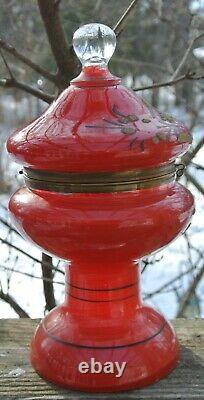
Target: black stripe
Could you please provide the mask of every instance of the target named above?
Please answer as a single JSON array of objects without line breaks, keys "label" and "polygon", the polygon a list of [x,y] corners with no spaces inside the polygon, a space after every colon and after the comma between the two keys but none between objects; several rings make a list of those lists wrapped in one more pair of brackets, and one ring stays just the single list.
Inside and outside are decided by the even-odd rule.
[{"label": "black stripe", "polygon": [[129,284],[124,286],[112,288],[104,289],[87,288],[77,286],[77,285],[72,284],[68,282],[67,282],[70,287],[75,287],[73,288],[89,291],[106,291],[104,292],[108,291],[112,291],[125,289],[136,285],[138,282],[137,280],[135,283]]},{"label": "black stripe", "polygon": [[135,297],[135,294],[125,297],[114,299],[101,300],[97,300],[87,299],[75,296],[71,294],[69,293],[71,292],[67,292],[67,295],[71,297],[81,301],[92,302],[106,302],[119,301],[134,297]]},{"label": "black stripe", "polygon": [[60,339],[49,333],[46,329],[43,322],[41,324],[46,335],[53,340],[57,342],[66,346],[70,346],[79,348],[92,349],[101,349],[101,350],[126,348],[142,344],[147,342],[153,339],[159,335],[164,329],[168,322],[164,321],[159,330],[153,335],[147,338],[136,342],[123,345],[113,346],[94,346],[77,344]]}]

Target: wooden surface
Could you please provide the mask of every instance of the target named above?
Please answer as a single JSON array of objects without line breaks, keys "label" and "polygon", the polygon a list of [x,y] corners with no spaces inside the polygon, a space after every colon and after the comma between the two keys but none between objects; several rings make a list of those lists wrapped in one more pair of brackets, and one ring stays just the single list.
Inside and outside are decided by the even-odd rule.
[{"label": "wooden surface", "polygon": [[39,399],[52,400],[86,400],[93,399],[100,400],[109,399],[151,400],[200,399],[204,400],[204,320],[198,319],[191,320],[177,319],[172,323],[176,329],[181,345],[181,360],[175,371],[165,379],[154,385],[145,389],[113,394],[93,394],[63,390],[45,382],[34,372],[29,363],[28,353],[29,343],[38,321],[27,319],[14,320],[0,320],[0,399],[20,399],[35,400]]}]

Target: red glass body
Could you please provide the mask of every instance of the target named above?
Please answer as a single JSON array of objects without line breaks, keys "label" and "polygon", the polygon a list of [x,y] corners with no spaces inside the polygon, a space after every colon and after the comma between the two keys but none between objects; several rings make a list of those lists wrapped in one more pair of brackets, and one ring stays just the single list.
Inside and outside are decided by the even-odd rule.
[{"label": "red glass body", "polygon": [[[14,223],[21,233],[26,236],[48,253],[69,261],[66,270],[66,297],[64,303],[50,312],[38,327],[31,345],[31,360],[34,367],[41,376],[48,380],[66,387],[89,391],[116,391],[145,386],[162,378],[174,368],[178,359],[178,343],[172,327],[158,312],[143,304],[140,296],[138,260],[167,245],[186,228],[194,210],[193,198],[189,191],[175,181],[155,187],[125,192],[103,193],[72,193],[66,194],[21,188],[12,196],[9,206]],[[106,74],[98,81],[98,69],[91,70],[91,77],[89,81],[90,68],[85,69],[81,77],[34,123],[9,139],[8,150],[18,162],[33,168],[67,172],[109,172],[163,165],[173,161],[178,155],[187,150],[189,135],[184,125],[162,119],[159,113],[148,108],[140,99],[135,97],[124,88],[117,85],[118,81]],[[81,373],[78,366],[82,361],[90,364],[91,358],[102,363],[109,362],[127,362],[124,372],[120,378],[113,373]]]},{"label": "red glass body", "polygon": [[49,253],[66,260],[82,262],[87,259],[91,262],[106,261],[115,262],[136,260],[161,248],[169,243],[185,229],[189,222],[193,209],[193,199],[189,191],[178,183],[172,183],[154,188],[117,193],[84,194],[80,193],[62,194],[35,190],[31,191],[25,187],[17,191],[10,200],[10,210],[15,218],[14,224],[36,244]]}]

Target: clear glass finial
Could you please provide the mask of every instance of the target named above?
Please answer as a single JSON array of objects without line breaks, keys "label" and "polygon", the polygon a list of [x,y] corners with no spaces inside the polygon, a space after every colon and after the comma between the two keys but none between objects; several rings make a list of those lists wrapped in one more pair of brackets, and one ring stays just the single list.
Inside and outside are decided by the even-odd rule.
[{"label": "clear glass finial", "polygon": [[80,60],[83,66],[87,66],[96,65],[104,66],[108,64],[108,62],[113,54],[116,46],[116,36],[113,30],[107,26],[102,24],[96,23],[88,24],[81,27],[74,33],[73,40],[73,46],[76,54]]}]

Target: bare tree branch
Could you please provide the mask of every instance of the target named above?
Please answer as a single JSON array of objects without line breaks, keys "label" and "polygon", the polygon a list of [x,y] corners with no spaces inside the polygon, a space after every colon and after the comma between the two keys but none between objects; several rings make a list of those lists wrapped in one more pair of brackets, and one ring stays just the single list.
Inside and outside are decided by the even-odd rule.
[{"label": "bare tree branch", "polygon": [[6,211],[8,211],[8,209],[4,204],[0,203],[0,207]]},{"label": "bare tree branch", "polygon": [[[34,257],[30,254],[21,249],[4,239],[0,237],[0,241],[5,244],[16,250],[29,258],[37,263],[41,264],[41,261],[38,259]],[[53,266],[52,265],[52,269],[55,271],[60,273],[64,275],[64,272],[61,270]],[[48,263],[48,266],[50,266],[50,263]],[[45,265],[45,260],[44,263]]]},{"label": "bare tree branch", "polygon": [[42,253],[42,259],[41,266],[42,270],[43,282],[44,293],[46,304],[46,310],[50,311],[50,310],[56,306],[55,295],[54,297],[53,277],[53,269],[52,258],[46,254]]},{"label": "bare tree branch", "polygon": [[132,13],[134,9],[139,1],[140,0],[133,0],[130,4],[114,27],[113,29],[117,37],[121,34],[124,28],[125,24]]},{"label": "bare tree branch", "polygon": [[4,55],[2,50],[0,48],[0,53],[6,68],[9,74],[11,80],[15,79],[14,78],[14,76],[10,68],[9,64],[8,64],[6,59]]},{"label": "bare tree branch", "polygon": [[55,281],[46,277],[43,278],[42,276],[37,276],[27,272],[18,270],[18,269],[8,267],[4,265],[0,265],[0,269],[7,271],[17,273],[26,276],[30,278],[42,280],[49,282],[53,282],[53,284],[58,284],[63,286],[66,284],[63,282],[59,281]]},{"label": "bare tree branch", "polygon": [[194,162],[192,162],[191,165],[193,166],[198,170],[204,171],[204,166],[201,165]]},{"label": "bare tree branch", "polygon": [[12,55],[17,59],[23,63],[28,66],[33,70],[38,73],[45,78],[55,83],[56,83],[56,76],[43,68],[37,64],[36,64],[22,54],[18,52],[15,48],[0,38],[0,48],[2,48]]},{"label": "bare tree branch", "polygon": [[3,79],[0,79],[0,86],[1,86],[5,88],[15,88],[19,89],[36,97],[44,101],[49,104],[55,99],[55,97],[51,95],[47,94],[42,91],[35,88],[27,84],[25,84],[16,80],[15,78],[7,78]]},{"label": "bare tree branch", "polygon": [[10,78],[0,80],[0,86],[6,87],[9,88],[13,87],[17,88],[34,96],[48,103],[51,103],[54,99],[54,97],[43,92],[42,91],[32,87],[32,86],[22,83],[16,80],[6,59],[1,49],[0,48],[0,53],[6,68],[10,77]]},{"label": "bare tree branch", "polygon": [[0,291],[0,299],[4,301],[10,305],[19,316],[21,318],[30,318],[27,312],[24,310],[22,308],[16,301],[12,296],[7,293],[7,294],[4,293],[2,289]]},{"label": "bare tree branch", "polygon": [[132,89],[137,92],[140,91],[149,89],[153,89],[163,87],[176,85],[182,81],[187,80],[199,80],[204,78],[204,75],[198,76],[195,75],[195,72],[187,72],[187,73],[173,80],[171,79],[167,81],[153,84],[154,85],[150,85],[138,88]]},{"label": "bare tree branch", "polygon": [[172,75],[171,79],[165,82],[161,82],[150,85],[144,87],[132,89],[135,91],[140,91],[149,89],[153,89],[163,87],[176,85],[182,81],[187,80],[199,80],[204,78],[204,75],[198,76],[197,77],[195,72],[188,71],[188,72],[178,77],[178,76],[180,72],[183,68],[186,63],[188,57],[196,41],[200,39],[200,38],[204,36],[204,32],[203,32],[197,36],[193,39],[191,41],[179,64],[175,71]]},{"label": "bare tree branch", "polygon": [[68,46],[62,26],[59,14],[58,4],[53,0],[38,0],[38,4],[39,8],[44,24],[53,55],[58,68],[58,73],[57,77],[61,85],[61,89],[66,88],[70,81],[74,76],[77,68],[78,62],[77,58],[73,51],[71,47]]},{"label": "bare tree branch", "polygon": [[139,68],[146,67],[155,69],[165,73],[169,72],[167,68],[163,66],[152,63],[151,62],[135,60],[122,58],[123,57],[114,57],[114,59],[113,61],[117,63],[129,65],[133,67]]},{"label": "bare tree branch", "polygon": [[20,82],[15,78],[7,61],[0,47],[0,53],[6,68],[9,74],[10,78],[0,79],[0,86],[8,88],[17,88],[38,98],[48,103],[49,104],[53,101],[55,97],[45,93],[27,84]]},{"label": "bare tree branch", "polygon": [[179,318],[183,317],[185,311],[190,301],[193,294],[195,294],[196,287],[197,287],[204,273],[204,265],[203,265],[195,276],[190,284],[188,289],[182,298],[177,315],[177,318]]},{"label": "bare tree branch", "polygon": [[94,9],[93,10],[93,14],[94,16],[97,11],[98,13],[102,4],[102,0],[96,0]]},{"label": "bare tree branch", "polygon": [[[16,270],[13,268],[6,267],[4,266],[0,266],[0,268],[13,272],[19,273],[26,276],[37,279],[39,279],[43,280],[44,292],[45,297],[46,301],[46,310],[50,310],[56,306],[56,304],[54,294],[54,289],[53,284],[55,283],[64,285],[64,283],[63,282],[59,282],[53,281],[53,272],[54,268],[52,262],[52,258],[46,254],[42,253],[42,260],[41,264],[42,272],[42,277],[39,277],[22,271]],[[5,221],[1,218],[0,217],[0,222],[1,222],[7,227],[11,230],[13,231],[21,237],[21,236],[18,231],[13,228]]]},{"label": "bare tree branch", "polygon": [[163,285],[159,287],[159,288],[152,292],[144,296],[144,300],[151,298],[156,295],[161,293],[162,292],[171,285],[173,284],[184,276],[188,274],[196,269],[196,266],[193,266],[180,274]]},{"label": "bare tree branch", "polygon": [[186,63],[188,57],[193,47],[197,40],[204,36],[204,33],[202,33],[200,34],[191,40],[189,46],[183,56],[178,66],[172,76],[172,80],[175,80],[178,76],[181,71]]},{"label": "bare tree branch", "polygon": [[6,221],[2,218],[0,216],[0,222],[9,229],[9,230],[14,232],[21,237],[22,237],[18,231],[14,228]]},{"label": "bare tree branch", "polygon": [[200,193],[204,195],[204,187],[197,181],[195,177],[191,175],[188,171],[185,171],[184,174],[189,182],[191,182],[196,188]]},{"label": "bare tree branch", "polygon": [[57,7],[58,8],[61,2],[61,0],[55,0],[55,7]]},{"label": "bare tree branch", "polygon": [[189,165],[189,164],[200,150],[203,147],[204,143],[204,135],[199,141],[193,150],[192,147],[181,159],[181,160],[186,166]]}]

